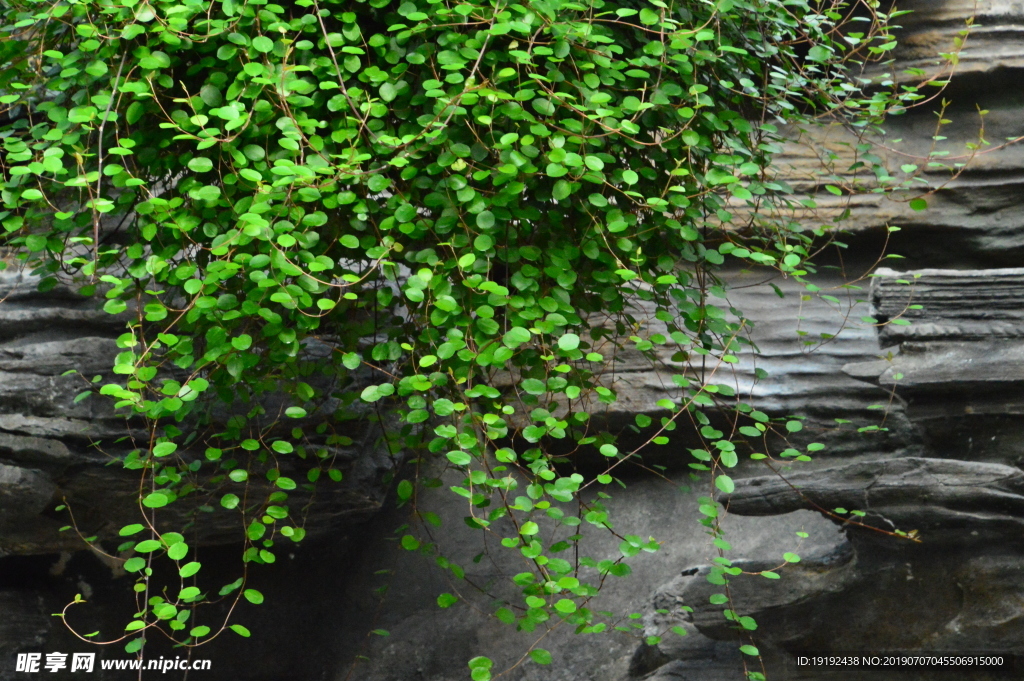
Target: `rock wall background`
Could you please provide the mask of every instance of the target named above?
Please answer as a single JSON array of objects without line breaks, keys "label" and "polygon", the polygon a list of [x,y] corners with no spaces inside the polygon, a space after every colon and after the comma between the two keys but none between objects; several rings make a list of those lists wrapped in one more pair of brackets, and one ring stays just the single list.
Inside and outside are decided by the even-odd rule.
[{"label": "rock wall background", "polygon": [[[835,289],[840,305],[801,300],[802,288],[782,278],[775,281],[786,297],[760,285],[763,273],[731,272],[731,303],[758,321],[754,334],[769,381],[753,382],[753,358],[745,355],[731,378],[766,412],[806,416],[802,439],[828,445],[813,462],[785,467],[799,494],[755,461],[742,464],[725,523],[734,558],[753,571],[777,565],[787,550],[803,556],[776,581],[744,576],[732,582],[742,611],[761,623],[754,636],[773,679],[891,679],[893,672],[806,670],[792,662],[801,652],[902,651],[998,652],[1011,660],[1007,679],[1024,673],[1024,373],[1024,269],[1015,269],[1024,254],[1024,145],[1000,145],[1023,134],[1024,4],[999,0],[909,0],[897,66],[934,70],[934,54],[947,49],[970,15],[978,17],[946,97],[953,100],[941,145],[955,154],[979,135],[976,104],[985,108],[985,149],[954,180],[937,171],[924,174],[935,189],[926,212],[872,194],[853,199],[847,248],[826,254],[815,282],[825,290],[872,268],[888,235],[888,252],[905,256],[860,289]],[[36,292],[32,282],[14,273],[0,275],[0,626],[0,680],[29,678],[13,671],[17,651],[89,652],[51,616],[80,592],[92,602],[73,611],[82,629],[110,628],[130,611],[128,581],[58,528],[65,522],[52,508],[67,497],[84,532],[109,536],[132,515],[133,479],[90,443],[113,440],[132,427],[95,400],[73,401],[90,377],[108,370],[120,324],[67,291]],[[466,660],[477,654],[490,655],[501,669],[512,666],[536,639],[483,616],[488,599],[451,582],[429,559],[399,549],[394,530],[410,519],[386,499],[385,475],[392,465],[369,429],[349,452],[345,486],[317,506],[329,530],[253,576],[271,599],[239,613],[254,637],[222,639],[194,654],[213,658],[213,671],[192,674],[201,679],[372,681],[401,680],[447,681],[467,678]],[[697,523],[696,497],[708,493],[706,480],[689,478],[684,442],[676,441],[651,461],[667,466],[671,484],[634,470],[608,502],[622,527],[663,541],[662,550],[635,561],[633,575],[612,581],[600,597],[606,610],[641,613],[635,633],[579,637],[557,629],[540,644],[554,653],[555,665],[518,664],[506,677],[519,681],[742,679],[741,657],[703,576],[716,553]],[[458,499],[443,491],[421,502],[444,518],[441,549],[461,562],[474,582],[487,585],[519,570],[499,549],[472,561],[484,548],[480,534],[465,528]],[[611,419],[658,411],[654,402],[672,392],[670,357],[653,366],[626,356],[614,377],[622,397]],[[843,153],[846,133],[833,129],[787,151],[781,170],[797,189],[817,198],[825,217],[844,208],[811,174],[823,148]],[[927,158],[936,121],[931,111],[916,111],[890,121],[887,138],[904,140],[882,152],[891,169]],[[817,512],[838,507],[865,511],[865,524],[920,533],[918,543],[842,524]],[[204,550],[204,565],[235,564],[238,551],[215,528]],[[585,541],[595,558],[617,556],[617,542],[596,534]],[[642,638],[678,624],[690,633],[647,647]],[[440,592],[460,593],[464,601],[444,611],[434,601]],[[908,317],[915,324],[876,326],[858,321],[869,313],[883,322]],[[948,678],[998,679],[987,672],[960,670]],[[900,679],[941,679],[942,673],[907,671]]]}]

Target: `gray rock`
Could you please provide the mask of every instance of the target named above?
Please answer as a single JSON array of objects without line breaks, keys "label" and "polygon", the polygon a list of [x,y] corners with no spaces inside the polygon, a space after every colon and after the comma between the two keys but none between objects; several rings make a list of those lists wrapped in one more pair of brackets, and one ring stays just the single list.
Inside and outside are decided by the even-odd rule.
[{"label": "gray rock", "polygon": [[[94,387],[93,376],[107,380],[117,349],[114,339],[124,331],[124,320],[99,311],[97,301],[79,296],[65,286],[41,293],[36,289],[37,279],[14,271],[0,272],[0,429],[0,521],[6,531],[0,536],[0,553],[24,555],[79,550],[85,547],[75,533],[58,531],[69,519],[51,511],[57,504],[66,503],[82,535],[120,542],[117,530],[138,520],[138,474],[115,464],[133,445],[124,437],[149,438],[126,414],[114,412],[111,400],[95,395],[76,401],[76,396]],[[395,465],[375,423],[365,419],[341,427],[338,432],[355,440],[351,447],[332,449],[345,480],[340,484],[323,484],[314,496],[297,489],[291,502],[295,508],[307,508],[311,532],[325,532],[340,525],[361,523],[378,510],[386,492],[381,478]],[[218,483],[164,513],[161,528],[170,529],[190,522],[199,505],[215,506],[224,491]],[[200,525],[200,543],[238,542],[241,531],[230,514],[218,513]],[[274,489],[270,482],[253,482],[250,493],[267,495]],[[277,396],[268,396],[265,406],[272,414],[284,409]],[[187,459],[202,457],[202,448],[180,452]],[[224,421],[233,413],[222,409]],[[208,481],[217,471],[205,474]],[[287,461],[281,471],[289,473]],[[298,420],[288,425],[302,426]]]},{"label": "gray rock", "polygon": [[2,590],[0,594],[0,650],[0,681],[13,681],[18,678],[25,678],[26,674],[14,672],[17,653],[32,652],[39,652],[48,631],[53,618],[43,612],[43,599],[34,593],[26,591]]},{"label": "gray rock", "polygon": [[645,681],[731,681],[737,678],[742,678],[743,672],[742,666],[737,660],[733,660],[731,664],[713,661],[701,661],[697,663],[688,663],[678,660],[670,662],[641,678]]},{"label": "gray rock", "polygon": [[[754,635],[773,680],[890,681],[889,672],[797,668],[792,657],[802,651],[989,651],[1024,655],[1023,527],[1024,519],[1024,269],[1017,268],[1024,256],[1024,145],[1011,145],[978,155],[956,176],[922,162],[934,150],[956,157],[980,137],[975,105],[986,107],[985,137],[993,142],[1024,135],[1018,82],[1024,69],[1024,8],[1013,0],[907,0],[893,77],[905,84],[937,71],[936,53],[949,50],[969,15],[979,14],[945,98],[953,100],[937,145],[933,111],[914,111],[888,120],[879,158],[901,180],[903,164],[919,164],[930,209],[916,212],[907,203],[919,191],[835,197],[824,188],[821,158],[834,152],[839,182],[874,182],[847,170],[857,138],[840,126],[807,132],[777,160],[781,177],[819,208],[796,216],[813,228],[850,210],[844,248],[813,281],[842,300],[838,306],[805,293],[793,279],[774,279],[785,299],[761,285],[764,272],[729,272],[730,304],[751,314],[759,356],[744,352],[717,376],[771,416],[803,415],[804,428],[790,439],[828,445],[812,462],[780,468],[788,483],[748,461],[733,470],[736,485],[725,521],[734,564],[749,572],[779,567],[780,580],[741,574],[729,585],[739,612],[759,621]],[[613,500],[620,526],[664,540],[662,551],[637,563],[629,579],[610,582],[601,598],[616,613],[643,612],[642,634],[576,637],[560,628],[544,639],[557,665],[542,667],[518,660],[536,638],[484,618],[491,596],[465,599],[450,610],[438,610],[435,597],[454,588],[444,573],[386,539],[409,518],[397,510],[378,517],[365,535],[353,535],[353,555],[338,555],[323,543],[281,573],[278,582],[304,585],[295,602],[312,602],[318,615],[274,634],[301,644],[312,630],[337,639],[316,674],[266,664],[268,649],[247,648],[253,679],[293,677],[367,681],[463,679],[469,656],[489,653],[514,681],[721,680],[743,678],[736,633],[708,597],[718,589],[703,579],[717,554],[702,533],[692,499],[673,496],[651,483],[632,480]],[[73,401],[87,383],[62,373],[75,367],[87,378],[107,372],[121,323],[65,287],[39,294],[32,278],[3,272],[0,282],[0,551],[22,555],[80,547],[77,538],[55,531],[65,522],[44,512],[52,499],[67,496],[84,530],[111,538],[134,512],[136,480],[91,444],[98,439],[116,456],[114,441],[131,426],[100,400]],[[347,482],[314,500],[308,525],[354,532],[359,522],[375,516],[383,498],[382,476],[393,465],[374,428],[356,424],[351,447],[333,449]],[[638,413],[661,414],[657,401],[680,394],[672,378],[685,370],[666,348],[652,362],[626,349],[606,378],[621,399],[595,416],[623,430]],[[463,528],[461,501],[422,500],[446,520],[437,538],[442,553],[467,567],[476,584],[498,584],[519,569],[514,560],[483,552],[478,534]],[[36,595],[0,591],[0,657],[40,643],[47,627]],[[671,444],[644,461],[665,464],[669,478],[685,468],[692,432],[680,425]],[[915,272],[879,271],[869,290],[840,287],[870,269],[884,244]],[[919,531],[920,544],[827,518],[820,510],[864,510],[863,522],[884,530]],[[942,673],[908,671],[900,679],[989,679],[984,671]],[[213,522],[203,537],[209,543],[232,541],[238,528]],[[617,556],[617,540],[587,537],[595,556]],[[385,601],[368,595],[396,565],[399,572]],[[643,639],[682,626],[687,636],[664,635],[656,646]],[[912,325],[858,323],[868,313],[885,322],[908,319]],[[801,562],[782,566],[781,554],[793,550]],[[376,626],[392,631],[390,637],[366,637]],[[802,548],[795,545],[797,530],[811,533]],[[755,368],[767,369],[769,381],[756,380]]]},{"label": "gray rock", "polygon": [[886,530],[918,531],[926,542],[965,542],[1003,540],[1019,533],[1024,526],[1024,470],[999,464],[913,457],[862,461],[848,465],[739,480],[734,492],[720,499],[730,512],[742,515],[775,515],[803,508],[824,511],[842,508],[866,512],[862,518],[849,514],[839,514],[836,518],[842,517]]},{"label": "gray rock", "polygon": [[10,513],[15,512],[34,515],[42,512],[49,505],[56,488],[52,481],[44,474],[38,471],[0,464],[0,512]]},{"label": "gray rock", "polygon": [[1024,68],[1024,35],[1020,27],[1024,22],[1024,11],[1019,3],[1012,0],[988,0],[984,3],[970,0],[910,0],[900,4],[900,9],[910,10],[911,14],[899,17],[898,24],[904,28],[900,33],[900,44],[893,55],[898,60],[900,77],[906,82],[921,80],[921,75],[901,73],[907,69],[917,69],[929,75],[940,75],[943,60],[938,57],[939,52],[954,52],[954,40],[961,37],[969,19],[976,25],[970,29],[964,48],[960,51],[958,64],[952,72],[954,79],[973,80],[977,85],[995,80],[998,72]]},{"label": "gray rock", "polygon": [[44,473],[40,471],[0,464],[0,557],[13,553],[20,553],[22,549],[48,530],[54,533],[57,529],[41,515],[54,505],[57,488],[53,481]]},{"label": "gray rock", "polygon": [[[800,562],[789,565],[767,560],[738,560],[731,563],[746,573],[755,573],[767,570],[779,570],[785,577],[770,579],[754,574],[745,574],[730,580],[728,590],[737,611],[758,621],[758,627],[767,631],[758,638],[768,638],[772,643],[783,644],[806,637],[811,620],[820,615],[821,603],[833,595],[845,592],[864,578],[857,565],[856,552],[848,542],[843,541],[833,546],[820,548],[816,553],[804,553]],[[687,583],[680,594],[684,601],[693,604],[692,622],[701,633],[716,639],[735,638],[735,625],[723,616],[724,605],[715,605],[709,602],[710,595],[723,592],[725,587],[707,582],[709,567],[703,566]]]},{"label": "gray rock", "polygon": [[880,329],[881,340],[885,345],[909,341],[931,341],[942,340],[990,342],[1024,337],[1024,309],[1020,304],[1024,297],[1024,268],[1010,268],[974,270],[967,271],[932,269],[900,272],[880,267],[872,281],[871,295],[876,315],[882,323],[889,322]]}]

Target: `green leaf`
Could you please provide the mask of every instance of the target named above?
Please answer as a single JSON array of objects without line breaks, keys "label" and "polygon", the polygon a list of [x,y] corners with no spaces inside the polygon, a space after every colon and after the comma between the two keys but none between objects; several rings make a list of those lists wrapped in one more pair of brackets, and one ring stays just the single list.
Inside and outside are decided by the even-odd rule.
[{"label": "green leaf", "polygon": [[577,606],[575,602],[570,599],[559,599],[554,605],[555,610],[564,614],[571,614],[577,610]]},{"label": "green leaf", "polygon": [[446,456],[450,462],[461,467],[467,465],[473,460],[471,456],[465,452],[459,451],[451,451],[446,454]]},{"label": "green leaf", "polygon": [[571,194],[571,185],[564,180],[558,180],[555,184],[552,190],[552,197],[556,200],[564,200]]},{"label": "green leaf", "polygon": [[526,328],[515,326],[503,335],[502,341],[505,345],[511,348],[515,348],[529,341],[531,337],[530,333]]},{"label": "green leaf", "polygon": [[491,660],[485,657],[475,657],[470,660],[468,664],[471,671],[471,677],[472,681],[490,681],[492,677],[490,671],[493,664]]},{"label": "green leaf", "polygon": [[168,55],[161,51],[154,51],[144,56],[139,59],[139,65],[145,69],[157,69],[169,67],[171,63]]},{"label": "green leaf", "polygon": [[485,210],[476,215],[476,224],[479,229],[491,229],[495,224],[495,217],[493,213]]},{"label": "green leaf", "polygon": [[536,522],[531,521],[527,521],[521,525],[520,530],[520,534],[527,536],[531,536],[537,534],[539,531],[539,527]]},{"label": "green leaf", "polygon": [[179,593],[178,598],[181,600],[189,600],[194,599],[201,594],[201,590],[198,587],[190,586],[182,589]]},{"label": "green leaf", "polygon": [[179,570],[179,576],[183,578],[188,578],[198,573],[201,568],[201,563],[193,561],[185,564]]},{"label": "green leaf", "polygon": [[724,493],[729,494],[733,492],[735,488],[735,485],[732,479],[726,475],[719,475],[715,477],[715,486]]},{"label": "green leaf", "polygon": [[573,333],[567,333],[560,337],[557,344],[560,349],[564,351],[569,351],[576,350],[580,343],[580,339],[578,335]]},{"label": "green leaf", "polygon": [[177,444],[170,442],[164,442],[156,445],[153,449],[153,455],[156,457],[160,457],[167,456],[173,453],[177,450]]},{"label": "green leaf", "polygon": [[457,603],[459,599],[455,596],[448,593],[444,593],[438,596],[437,601],[438,606],[442,608],[448,608]]},{"label": "green leaf", "polygon": [[[103,310],[109,314],[119,314],[123,312],[127,309],[127,305],[123,300],[113,299],[107,301],[104,305]],[[37,249],[33,249],[30,245],[30,250],[41,250],[45,245],[45,239],[42,246]]]},{"label": "green leaf", "polygon": [[396,489],[397,496],[401,500],[406,500],[411,498],[413,493],[413,484],[408,480],[401,480]]},{"label": "green leaf", "polygon": [[185,542],[178,542],[169,547],[167,551],[168,557],[174,560],[181,560],[188,554],[189,548]]},{"label": "green leaf", "polygon": [[832,57],[832,51],[821,45],[812,46],[808,53],[807,58],[812,61],[825,63]]},{"label": "green leaf", "polygon": [[530,394],[539,395],[546,393],[547,389],[543,381],[532,379],[526,379],[522,381],[521,385],[524,391]]},{"label": "green leaf", "polygon": [[253,48],[262,53],[268,53],[272,51],[274,46],[274,41],[267,37],[263,36],[259,36],[252,40],[252,44]]},{"label": "green leaf", "polygon": [[538,664],[547,665],[552,663],[552,656],[548,650],[537,648],[530,651],[530,656],[532,660]]},{"label": "green leaf", "polygon": [[149,508],[160,508],[166,506],[170,501],[170,500],[166,493],[160,492],[152,492],[142,499],[142,504]]},{"label": "green leaf", "polygon": [[195,157],[189,161],[187,165],[189,169],[195,172],[203,173],[208,172],[213,169],[213,163],[210,159],[203,157]]},{"label": "green leaf", "polygon": [[231,339],[231,344],[236,350],[243,351],[249,349],[252,344],[252,337],[247,334],[241,334],[238,336]]}]

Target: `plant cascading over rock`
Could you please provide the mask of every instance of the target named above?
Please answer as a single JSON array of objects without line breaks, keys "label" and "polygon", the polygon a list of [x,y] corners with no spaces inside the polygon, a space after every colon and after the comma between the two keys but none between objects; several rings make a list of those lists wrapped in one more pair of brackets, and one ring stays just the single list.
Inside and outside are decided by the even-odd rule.
[{"label": "plant cascading over rock", "polygon": [[[772,423],[720,380],[746,339],[749,323],[729,305],[714,271],[727,260],[802,277],[815,235],[785,217],[794,202],[769,168],[782,137],[776,126],[841,115],[853,125],[870,125],[892,107],[920,97],[913,88],[863,94],[854,72],[895,45],[876,4],[757,0],[535,0],[523,2],[267,0],[9,0],[2,4],[2,223],[7,247],[48,286],[71,285],[127,320],[111,381],[98,387],[147,436],[123,461],[142,476],[140,523],[123,528],[141,606],[127,628],[131,652],[156,628],[191,646],[238,623],[203,623],[202,605],[217,598],[264,599],[240,579],[217,592],[180,532],[157,532],[155,519],[166,506],[216,498],[204,513],[240,513],[246,537],[245,564],[272,562],[280,542],[303,538],[300,504],[319,477],[341,478],[332,461],[338,423],[354,413],[380,416],[394,448],[420,460],[439,456],[466,475],[452,492],[465,497],[469,523],[526,558],[532,570],[515,577],[521,592],[495,615],[526,630],[563,621],[583,632],[602,631],[608,622],[588,605],[607,576],[628,573],[627,559],[658,542],[626,534],[618,561],[560,557],[586,523],[615,533],[598,493],[639,450],[622,449],[598,413],[617,396],[607,374],[615,352],[671,346],[679,363],[677,399],[661,401],[661,413],[636,417],[649,446],[663,445],[680,418],[697,425],[707,442],[697,461],[717,489],[731,492],[738,438],[761,438]],[[727,434],[709,425],[711,408],[749,416],[751,424]],[[172,560],[181,583],[158,587],[152,564]],[[415,507],[421,475],[397,483],[398,499]],[[541,542],[539,528],[563,523],[566,537],[554,546]],[[705,524],[717,533],[717,506],[704,498]],[[490,660],[471,662],[474,679],[490,678]],[[603,463],[585,475],[572,467],[579,456]],[[431,545],[409,533],[402,545],[430,552]],[[725,582],[732,570],[724,559],[713,576]],[[283,394],[287,404],[270,409],[266,397]],[[458,577],[458,564],[438,557]]]}]

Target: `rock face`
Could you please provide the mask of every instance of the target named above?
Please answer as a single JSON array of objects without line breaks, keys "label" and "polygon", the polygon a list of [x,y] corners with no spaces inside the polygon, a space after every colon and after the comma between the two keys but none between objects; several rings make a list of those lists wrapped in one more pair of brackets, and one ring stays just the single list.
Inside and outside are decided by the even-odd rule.
[{"label": "rock face", "polygon": [[[108,377],[117,348],[115,340],[124,330],[124,322],[100,310],[90,301],[60,287],[45,293],[38,292],[34,278],[8,270],[0,274],[0,551],[0,679],[17,678],[13,666],[16,652],[66,650],[85,652],[89,647],[70,648],[75,643],[49,613],[58,612],[78,593],[100,588],[119,574],[119,560],[108,560],[106,568],[88,554],[71,562],[73,566],[92,561],[92,567],[65,569],[70,554],[85,549],[80,536],[60,528],[70,523],[67,513],[54,510],[60,504],[68,505],[81,536],[96,535],[109,551],[122,541],[117,532],[123,525],[139,522],[138,473],[124,469],[117,460],[132,447],[122,440],[138,427],[113,411],[108,401],[94,396],[76,401],[76,396],[90,388],[94,376]],[[358,526],[378,511],[387,490],[381,479],[395,465],[372,423],[363,420],[346,433],[354,439],[352,446],[335,448],[337,466],[344,474],[343,484],[323,487],[315,497],[295,498],[296,507],[305,506],[313,529],[334,533]],[[192,541],[202,545],[237,544],[243,529],[230,514],[218,513]],[[176,530],[188,523],[190,509],[163,521],[168,529]],[[127,580],[119,581],[117,591],[131,594]],[[118,612],[111,621],[122,621],[125,612]],[[93,627],[112,624],[98,619]],[[30,560],[31,569],[20,567]]]},{"label": "rock face", "polygon": [[1020,3],[1009,0],[947,0],[938,3],[921,0],[908,0],[898,8],[912,12],[898,19],[904,28],[896,55],[898,69],[918,69],[933,75],[936,71],[937,54],[949,51],[955,40],[967,27],[967,19],[978,25],[970,30],[954,74],[957,79],[972,81],[979,90],[1002,72],[1024,69],[1024,35],[1021,31],[1024,11]]},{"label": "rock face", "polygon": [[[878,322],[876,359],[844,365],[846,376],[876,385],[886,392],[887,420],[898,417],[889,452],[866,443],[839,462],[830,456],[739,480],[733,493],[718,497],[733,515],[770,516],[805,508],[822,514],[843,530],[844,541],[822,546],[785,570],[777,583],[743,575],[731,581],[735,610],[754,617],[760,625],[753,637],[766,655],[768,669],[785,678],[831,678],[829,670],[801,670],[793,665],[796,654],[897,651],[994,652],[1012,659],[1024,653],[1024,604],[1018,592],[1024,518],[1021,466],[1024,429],[1022,402],[1024,270],[1001,267],[1019,246],[1021,210],[1015,185],[1021,164],[1019,148],[1008,147],[980,159],[929,199],[934,209],[917,214],[897,205],[885,208],[872,196],[853,206],[852,227],[865,236],[888,223],[905,227],[898,245],[918,269],[879,269],[871,285],[872,314]],[[978,7],[988,24],[965,54],[965,73],[976,82],[953,91],[977,93],[977,82],[993,83],[1020,73],[1021,42],[1005,38],[1015,30],[1005,24],[1020,12],[1019,4],[983,3]],[[720,606],[708,605],[709,596],[722,590],[700,578],[709,568],[693,566],[665,587],[694,612],[679,618],[711,640],[736,638]],[[904,23],[910,36],[902,55],[920,54],[942,40],[969,10],[964,3],[947,2],[922,8]],[[646,657],[664,664],[652,678],[688,678],[692,654],[661,645],[661,656],[647,651]],[[990,91],[979,96],[992,98],[997,129],[1015,136],[1008,103]],[[773,562],[754,555],[733,564],[749,574],[772,568]],[[840,678],[887,679],[890,672],[862,670]],[[913,117],[894,124],[910,141],[915,122]],[[959,678],[992,678],[987,671],[961,669]],[[651,609],[662,608],[663,596],[655,595]],[[703,661],[716,659],[710,647]]]},{"label": "rock face", "polygon": [[[58,532],[68,519],[52,510],[58,503],[67,503],[83,536],[97,535],[102,539],[116,539],[119,527],[137,521],[138,476],[118,466],[108,465],[132,448],[122,441],[129,434],[140,435],[124,415],[113,411],[109,402],[92,396],[81,401],[74,398],[92,386],[91,377],[109,375],[117,348],[115,338],[124,332],[124,321],[95,308],[95,303],[60,287],[42,294],[31,277],[4,272],[0,278],[0,422],[0,554],[29,555],[82,549],[81,540],[72,534]],[[385,493],[379,477],[393,465],[385,449],[376,443],[377,430],[363,423],[352,430],[354,446],[335,450],[348,482],[324,491],[313,503],[312,514],[322,520],[321,527],[330,528],[333,520],[363,521],[378,509]],[[239,529],[232,518],[206,523],[205,544],[237,540]],[[168,527],[187,521],[173,517],[167,519]]]},{"label": "rock face", "polygon": [[[878,271],[871,288],[872,315],[880,322],[878,359],[847,364],[842,370],[849,377],[879,386],[889,397],[888,410],[903,419],[893,450],[865,446],[840,460],[825,456],[803,465],[775,465],[770,475],[754,475],[738,481],[732,493],[718,497],[732,515],[779,516],[804,508],[828,518],[844,533],[840,541],[821,543],[782,571],[784,579],[768,582],[756,574],[779,564],[755,554],[732,564],[745,572],[730,583],[733,608],[759,622],[754,637],[765,655],[767,668],[785,678],[805,678],[792,661],[800,654],[901,651],[991,652],[1014,659],[1024,653],[1024,605],[1019,586],[1024,520],[1024,475],[1021,468],[1024,421],[1020,418],[1023,359],[1019,317],[1024,301],[1021,269]],[[694,612],[677,618],[710,640],[736,638],[719,605],[709,604],[709,598],[723,589],[703,579],[708,566],[689,567],[654,596],[651,610],[664,609],[665,591]],[[644,655],[664,665],[664,678],[684,678],[694,653],[675,644]],[[853,679],[886,679],[888,671],[860,670]],[[705,644],[702,664],[717,660],[718,649]],[[960,669],[961,678],[990,678],[985,671]]]},{"label": "rock face", "polygon": [[[693,487],[688,493],[639,473],[623,473],[626,489],[607,489],[620,526],[664,541],[659,552],[636,562],[631,576],[609,581],[601,601],[608,610],[636,614],[626,632],[581,637],[559,628],[543,639],[556,664],[544,668],[520,659],[539,635],[516,631],[480,614],[492,608],[489,589],[520,569],[463,525],[464,508],[444,489],[420,502],[446,523],[436,537],[439,551],[462,565],[484,594],[463,593],[450,609],[437,608],[437,595],[464,587],[424,557],[399,549],[392,532],[411,518],[386,504],[380,476],[391,464],[368,430],[344,453],[347,485],[312,511],[334,522],[335,531],[281,561],[264,577],[310,614],[252,614],[254,639],[281,645],[226,643],[212,649],[224,662],[204,679],[451,680],[467,678],[466,660],[483,653],[517,681],[727,680],[744,678],[740,643],[757,645],[769,679],[889,681],[890,670],[801,668],[794,663],[801,654],[908,651],[993,652],[1019,665],[1024,656],[1024,273],[1024,144],[995,145],[1024,134],[1018,90],[1024,75],[1024,8],[1008,0],[908,0],[895,69],[903,83],[939,71],[935,53],[947,51],[973,12],[979,15],[945,96],[954,100],[938,142],[933,111],[910,112],[887,123],[888,139],[903,139],[877,150],[893,175],[904,179],[908,163],[931,190],[925,212],[910,208],[911,193],[892,200],[873,193],[839,198],[825,190],[819,161],[829,151],[844,159],[854,139],[842,128],[810,132],[782,156],[779,170],[796,189],[819,204],[813,227],[849,209],[847,244],[812,281],[835,299],[811,298],[793,280],[775,280],[784,298],[759,283],[763,272],[728,272],[729,304],[750,314],[760,355],[742,355],[723,380],[773,416],[802,415],[803,428],[792,441],[826,445],[811,461],[741,462],[734,492],[721,496],[730,564],[742,570],[728,585],[736,615],[755,618],[758,628],[740,634],[712,599],[723,587],[707,581],[720,552],[703,533],[696,498],[713,492],[704,479],[689,480],[684,436],[649,463],[666,466],[665,476]],[[65,290],[39,294],[29,280],[0,275],[0,553],[0,569],[28,555],[43,572],[58,552],[78,550],[78,540],[56,531],[65,522],[50,510],[66,496],[87,531],[110,535],[133,508],[133,480],[92,443],[119,438],[130,424],[95,400],[73,401],[92,376],[107,371],[121,325]],[[60,576],[31,586],[0,580],[0,680],[17,678],[6,665],[17,651],[55,649],[69,640],[46,618],[83,587],[101,584],[79,555]],[[668,352],[651,362],[626,352],[609,378],[621,397],[603,416],[622,425],[678,391],[670,378],[680,368]],[[899,679],[986,679],[1024,673],[1011,665],[994,674],[981,669],[906,671]],[[884,249],[905,259],[854,289],[843,285],[872,269]],[[587,537],[594,556],[617,558],[619,538]],[[986,108],[984,153],[959,153],[980,135],[976,105]],[[967,166],[954,172],[927,166],[935,151]],[[205,537],[210,544],[229,540],[225,527]],[[840,161],[833,170],[846,181],[857,179]],[[768,370],[770,380],[757,380],[755,369]]]},{"label": "rock face", "polygon": [[[1024,213],[1020,201],[1024,148],[1013,143],[973,157],[962,172],[922,171],[931,188],[928,211],[916,212],[905,203],[868,195],[848,199],[828,196],[812,171],[825,150],[844,155],[850,134],[836,129],[808,133],[814,144],[790,149],[786,174],[830,216],[850,208],[853,251],[865,256],[888,226],[899,226],[888,245],[906,258],[903,270],[879,269],[870,286],[871,315],[878,321],[871,361],[852,360],[841,369],[848,378],[877,386],[888,434],[885,447],[869,440],[843,448],[844,457],[817,456],[813,462],[775,465],[767,474],[748,473],[731,494],[718,496],[732,515],[768,517],[805,509],[829,519],[843,533],[837,541],[818,543],[781,571],[782,579],[769,581],[755,574],[781,563],[750,551],[732,563],[746,572],[729,583],[736,612],[756,618],[759,627],[751,636],[763,653],[770,678],[893,679],[890,670],[801,669],[792,662],[798,654],[899,651],[995,652],[1015,661],[1024,651],[1024,600],[1020,595],[1020,567],[1024,554],[1021,462],[1024,458],[1024,381],[1024,270],[1015,268],[1024,240]],[[969,112],[976,102],[987,109],[986,138],[1012,141],[1022,134],[1019,102],[1006,94],[1018,88],[1024,66],[1020,2],[911,2],[899,6],[915,12],[899,20],[904,26],[895,68],[937,74],[936,52],[947,50],[972,13],[981,27],[971,31],[948,93],[954,100],[945,117],[954,120],[942,133],[950,140],[933,142],[934,124],[917,112],[889,121],[889,137],[904,139],[878,152],[895,176],[903,163],[922,164],[931,150],[960,149],[976,135],[978,119]],[[637,650],[651,679],[727,678],[725,671],[698,672],[721,658],[715,641],[736,640],[738,634],[709,598],[723,589],[702,578],[710,568],[694,562],[656,591],[647,612],[653,626],[670,603],[694,608],[673,618],[701,636],[699,646],[667,642]],[[1000,672],[960,668],[952,678],[988,679],[1016,674],[1014,661]],[[827,406],[840,405],[850,392],[843,385]],[[898,678],[948,678],[933,670],[930,675]]]},{"label": "rock face", "polygon": [[778,515],[802,508],[828,512],[836,508],[859,510],[866,515],[835,514],[879,529],[912,528],[926,535],[930,544],[945,542],[959,543],[990,542],[1017,534],[1024,525],[1024,471],[1007,465],[967,461],[910,457],[879,459],[773,477],[757,477],[740,481],[734,492],[719,498],[730,512],[742,515]]}]

